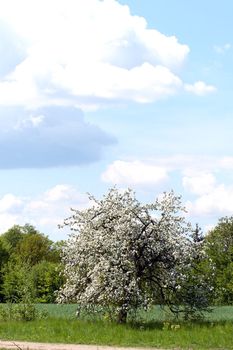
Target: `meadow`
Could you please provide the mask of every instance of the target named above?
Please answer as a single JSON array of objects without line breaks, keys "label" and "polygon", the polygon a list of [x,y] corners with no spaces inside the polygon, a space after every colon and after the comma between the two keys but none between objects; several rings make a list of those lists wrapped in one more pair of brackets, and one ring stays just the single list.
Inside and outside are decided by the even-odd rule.
[{"label": "meadow", "polygon": [[82,319],[77,319],[75,315],[77,305],[65,305],[41,304],[36,307],[41,311],[46,311],[47,317],[43,319],[39,319],[32,321],[0,321],[0,338],[6,340],[23,340],[41,342],[75,343],[84,344],[92,344],[122,346],[175,348],[184,349],[233,349],[233,307],[227,306],[217,307],[213,308],[213,312],[206,315],[205,320],[197,322],[183,322],[172,319],[167,312],[159,307],[155,307],[152,311],[147,313],[141,311],[136,320],[125,325],[111,323],[106,319],[100,319],[97,317],[90,317],[86,316]]}]

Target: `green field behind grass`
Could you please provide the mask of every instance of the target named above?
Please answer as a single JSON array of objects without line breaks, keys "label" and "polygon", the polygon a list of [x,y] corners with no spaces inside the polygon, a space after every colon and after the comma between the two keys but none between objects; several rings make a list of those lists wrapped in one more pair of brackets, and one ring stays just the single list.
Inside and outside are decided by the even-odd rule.
[{"label": "green field behind grass", "polygon": [[[48,312],[48,316],[58,318],[76,318],[76,313],[78,306],[75,304],[37,304],[38,311],[39,310]],[[233,306],[218,306],[210,308],[213,311],[205,314],[205,320],[208,321],[233,321]],[[165,321],[172,318],[171,314],[170,314],[163,308],[159,306],[155,306],[154,308],[149,311],[140,311],[138,314],[138,320],[148,321]],[[92,319],[96,319],[95,315]]]},{"label": "green field behind grass", "polygon": [[52,342],[67,343],[108,345],[170,348],[191,349],[233,349],[233,307],[227,306],[217,307],[213,308],[213,312],[206,315],[205,321],[193,322],[186,322],[176,321],[169,316],[161,307],[156,307],[149,313],[141,312],[138,316],[137,322],[121,325],[110,322],[106,320],[101,320],[96,317],[89,318],[85,317],[81,321],[75,318],[76,305],[53,305],[41,304],[36,307],[40,310],[47,312],[47,318],[28,322],[18,321],[0,321],[0,338],[7,340],[23,340],[41,342]]}]

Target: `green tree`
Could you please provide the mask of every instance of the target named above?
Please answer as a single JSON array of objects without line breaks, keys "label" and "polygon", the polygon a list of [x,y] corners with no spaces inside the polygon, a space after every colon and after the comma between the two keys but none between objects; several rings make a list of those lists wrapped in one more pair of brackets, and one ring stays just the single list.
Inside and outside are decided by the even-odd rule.
[{"label": "green tree", "polygon": [[54,291],[60,287],[61,283],[61,278],[59,273],[60,265],[60,254],[63,243],[59,242],[53,243],[48,237],[41,233],[32,225],[27,224],[23,226],[16,225],[0,236],[0,261],[1,265],[0,276],[0,300],[13,302],[25,300],[28,290],[28,297],[32,300],[36,300],[40,302],[50,302],[54,301]]},{"label": "green tree", "polygon": [[206,242],[206,251],[211,261],[211,263],[207,267],[207,271],[209,275],[212,279],[212,283],[215,290],[215,303],[228,304],[233,304],[233,216],[229,217],[224,217],[220,219],[216,227],[208,233],[205,240]]},{"label": "green tree", "polygon": [[[182,304],[188,306],[189,314],[184,316],[190,318],[203,315],[199,311],[200,305],[208,305],[211,303],[213,291],[212,280],[211,276],[206,273],[206,266],[210,266],[210,260],[208,256],[205,252],[205,242],[204,237],[200,228],[197,223],[196,229],[191,232],[190,237],[192,240],[193,250],[193,254],[188,264],[184,270],[186,274],[185,280],[180,282],[180,287],[173,295],[173,299],[176,298],[176,305]],[[178,279],[177,281],[178,285],[179,283]],[[210,309],[205,309],[208,311]],[[176,312],[176,308],[174,311]]]},{"label": "green tree", "polygon": [[25,233],[24,228],[23,226],[15,225],[14,226],[1,235],[1,238],[5,245],[5,246],[9,252],[10,253],[12,253],[19,243],[23,238]]},{"label": "green tree", "polygon": [[26,263],[13,261],[9,261],[4,267],[2,271],[3,273],[3,282],[2,289],[4,296],[4,301],[13,303],[17,303],[23,300],[30,300],[30,302],[35,299],[35,289],[33,279],[32,271],[30,266]]},{"label": "green tree", "polygon": [[22,261],[26,262],[30,265],[34,265],[38,263],[43,260],[47,260],[48,261],[53,260],[53,253],[52,246],[53,242],[47,237],[40,233],[37,232],[32,234],[30,233],[25,235],[22,240],[18,244],[16,249],[16,253]]},{"label": "green tree", "polygon": [[9,258],[9,254],[8,249],[6,246],[6,241],[5,243],[1,236],[0,239],[0,302],[2,302],[4,298],[4,294],[2,290],[3,278],[3,269],[5,265]]},{"label": "green tree", "polygon": [[32,272],[34,284],[36,292],[36,301],[40,303],[51,303],[55,302],[56,298],[55,292],[59,290],[64,281],[61,276],[61,270],[62,268],[60,264],[53,262],[42,261],[32,267]]},{"label": "green tree", "polygon": [[1,236],[0,237],[0,270],[2,269],[4,265],[7,261],[9,259],[9,255],[8,248],[5,243]]}]

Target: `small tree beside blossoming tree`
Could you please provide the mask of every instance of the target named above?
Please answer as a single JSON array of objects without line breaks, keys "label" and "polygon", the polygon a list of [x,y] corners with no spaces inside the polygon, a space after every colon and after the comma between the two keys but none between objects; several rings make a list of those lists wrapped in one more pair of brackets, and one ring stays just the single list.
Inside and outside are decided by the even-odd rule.
[{"label": "small tree beside blossoming tree", "polygon": [[143,205],[136,199],[133,191],[129,189],[124,192],[112,188],[100,201],[90,196],[94,206],[81,211],[73,209],[73,215],[63,222],[71,228],[71,234],[63,249],[63,261],[65,265],[64,271],[66,283],[59,292],[58,302],[77,302],[81,307],[88,308],[94,306],[101,306],[109,310],[118,322],[122,323],[126,322],[128,312],[142,307],[147,308],[155,303],[169,306],[173,312],[183,311],[186,315],[193,315],[207,307],[208,303],[206,280],[199,274],[196,279],[195,271],[196,261],[203,258],[202,247],[202,239],[194,239],[198,234],[185,219],[182,215],[183,209],[181,205],[180,197],[175,196],[173,192],[164,193],[163,197],[152,204]]}]

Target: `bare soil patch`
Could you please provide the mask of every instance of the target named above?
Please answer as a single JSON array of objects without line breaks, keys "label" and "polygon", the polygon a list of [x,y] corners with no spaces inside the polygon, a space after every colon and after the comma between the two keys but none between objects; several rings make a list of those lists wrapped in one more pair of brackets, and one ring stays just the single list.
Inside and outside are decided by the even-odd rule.
[{"label": "bare soil patch", "polygon": [[[124,349],[125,350],[145,350],[145,348],[133,348],[129,347],[125,348],[119,347],[106,346],[94,345],[70,344],[40,343],[29,342],[15,341],[6,341],[0,340],[0,348],[6,349],[23,350],[120,350]],[[166,350],[164,349],[146,348],[146,350]],[[172,349],[175,350],[179,350],[177,349]]]}]

